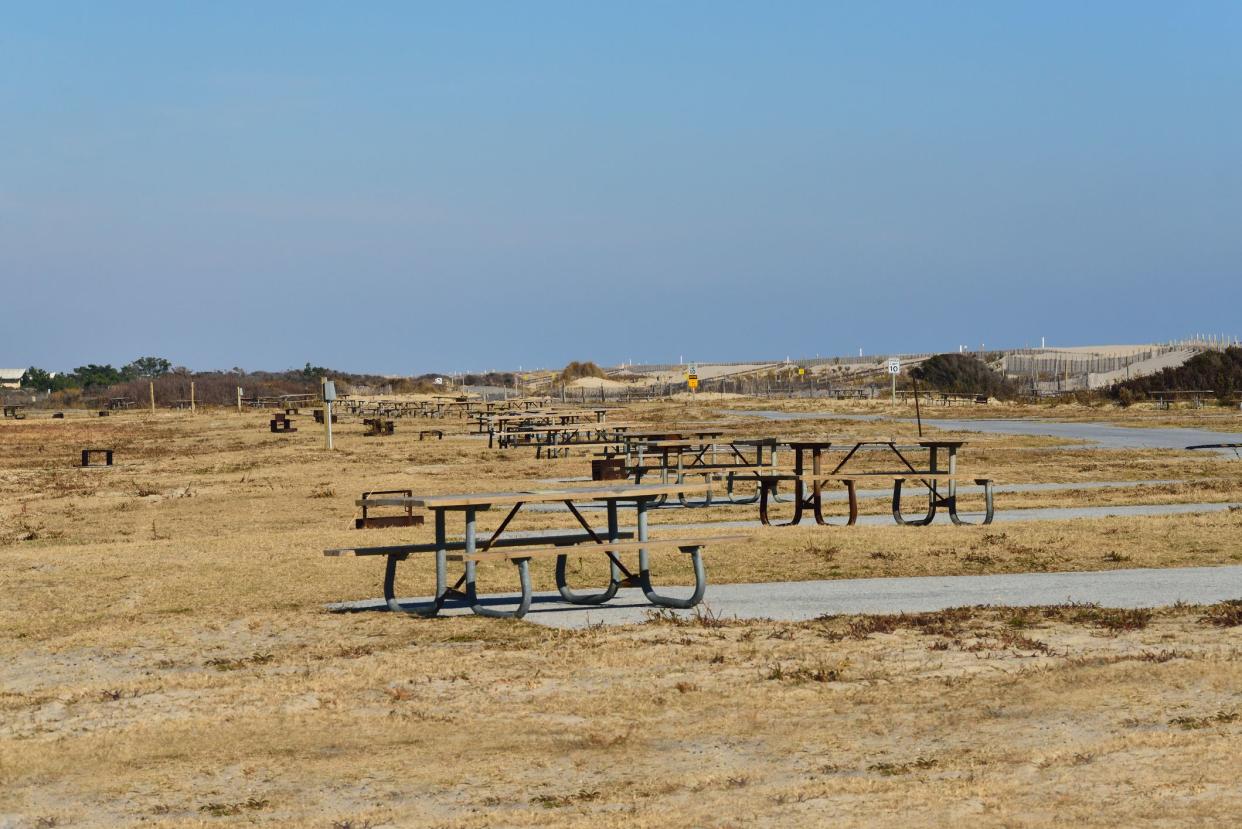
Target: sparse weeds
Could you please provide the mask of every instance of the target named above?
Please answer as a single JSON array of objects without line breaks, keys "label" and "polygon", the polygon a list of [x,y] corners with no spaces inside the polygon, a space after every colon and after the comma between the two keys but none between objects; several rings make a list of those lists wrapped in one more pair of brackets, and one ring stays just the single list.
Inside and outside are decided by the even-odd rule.
[{"label": "sparse weeds", "polygon": [[548,809],[559,808],[585,802],[592,802],[601,798],[601,791],[581,789],[577,792],[565,795],[555,795],[547,794],[534,796],[530,802],[534,805],[538,805]]},{"label": "sparse weeds", "polygon": [[1108,631],[1114,634],[1144,629],[1149,625],[1153,615],[1152,610],[1144,608],[1123,609],[1107,608],[1088,608],[1068,621],[1081,624],[1088,624]]},{"label": "sparse weeds", "polygon": [[229,658],[219,657],[206,660],[204,665],[223,672],[228,671],[239,670],[249,665],[262,665],[271,662],[274,658],[272,654],[264,652],[257,652],[248,657],[240,658]]},{"label": "sparse weeds", "polygon": [[1170,719],[1169,724],[1187,730],[1198,730],[1208,728],[1213,726],[1230,724],[1239,720],[1239,713],[1235,711],[1219,711],[1210,715],[1197,717],[1189,716],[1181,716]]},{"label": "sparse weeds", "polygon": [[937,761],[929,758],[919,757],[911,761],[899,763],[885,761],[869,765],[867,770],[877,772],[884,776],[895,776],[907,774],[917,770],[927,770],[935,767]]},{"label": "sparse weeds", "polygon": [[1219,627],[1234,627],[1242,625],[1242,598],[1233,600],[1228,600],[1209,606],[1205,615],[1200,618],[1199,622]]},{"label": "sparse weeds", "polygon": [[848,665],[848,661],[844,660],[834,665],[823,662],[816,663],[812,665],[796,665],[788,667],[778,662],[773,664],[767,671],[764,678],[770,681],[776,681],[794,684],[801,684],[809,682],[827,683],[843,681],[845,669]]},{"label": "sparse weeds", "polygon": [[727,619],[722,617],[708,605],[699,605],[694,608],[692,615],[685,615],[666,608],[659,608],[647,611],[645,620],[647,624],[662,625],[668,625],[679,627],[724,628],[736,623],[737,619]]},{"label": "sparse weeds", "polygon": [[222,817],[239,815],[246,811],[256,811],[270,808],[270,801],[263,799],[252,797],[242,801],[231,803],[210,802],[200,807],[199,811],[215,817]]},{"label": "sparse weeds", "polygon": [[850,638],[863,639],[875,633],[888,634],[903,628],[916,630],[927,635],[955,636],[960,633],[964,624],[971,618],[972,612],[971,608],[951,608],[945,610],[925,613],[869,615],[851,618],[847,626],[847,634]]},{"label": "sparse weeds", "polygon": [[631,739],[636,731],[636,727],[632,725],[621,731],[592,731],[578,737],[574,741],[575,747],[591,749],[610,749],[626,743]]}]

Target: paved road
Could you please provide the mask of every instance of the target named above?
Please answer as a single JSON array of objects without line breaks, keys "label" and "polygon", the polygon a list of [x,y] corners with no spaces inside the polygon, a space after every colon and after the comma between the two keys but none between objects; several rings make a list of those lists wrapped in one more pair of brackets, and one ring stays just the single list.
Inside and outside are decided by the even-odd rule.
[{"label": "paved road", "polygon": [[[1036,419],[959,419],[923,418],[923,425],[951,431],[980,432],[1015,435],[1052,436],[1109,449],[1137,448],[1142,449],[1183,449],[1191,445],[1242,442],[1241,434],[1197,429],[1161,427],[1155,428],[1122,426],[1108,423],[1072,422]],[[814,413],[791,413],[771,411],[748,411],[736,410],[729,414],[756,416],[776,420],[816,419],[827,418],[866,421],[885,419],[882,415],[835,414],[826,412]],[[914,422],[913,418],[898,418],[906,422]]]},{"label": "paved road", "polygon": [[[1223,567],[1139,569],[1086,572],[864,579],[717,585],[710,586],[702,609],[724,618],[767,618],[781,620],[805,620],[833,614],[924,612],[969,605],[1029,606],[1071,602],[1094,603],[1107,607],[1155,607],[1179,602],[1206,603],[1242,598],[1242,566]],[[556,593],[539,593],[525,619],[545,626],[572,628],[598,624],[624,624],[644,621],[652,608],[637,590],[623,590],[609,606],[589,608],[562,603]],[[357,611],[382,608],[380,601],[366,601],[329,606],[335,610]],[[449,608],[446,615],[469,614],[466,608]],[[693,616],[694,611],[669,611]]]},{"label": "paved road", "polygon": [[[1080,507],[1058,507],[996,510],[993,523],[1091,518],[1174,515],[1179,514],[1221,512],[1239,508],[1239,504],[1228,502],[1201,502],[1173,504],[1140,504]],[[702,529],[762,526],[756,518],[746,520],[672,523],[657,525],[664,529]],[[895,523],[890,512],[875,515],[861,515],[856,524],[866,526],[891,526]],[[983,514],[971,511],[969,504],[959,512],[963,520],[977,522]],[[844,508],[835,512],[827,508],[824,515],[828,520],[838,523],[844,521]],[[937,513],[936,524],[950,525],[947,513],[942,510]],[[783,504],[776,520],[787,518],[792,509],[789,504]],[[911,499],[909,513],[913,515],[918,512],[919,501]],[[753,516],[758,508],[738,506],[739,510],[745,509]],[[964,487],[959,491],[968,496],[974,490]],[[511,531],[507,535],[520,536],[526,531]],[[811,518],[804,518],[805,526],[814,526]],[[547,531],[528,531],[532,535]],[[626,530],[633,530],[633,526],[622,526]],[[692,516],[692,511],[685,514]]]}]

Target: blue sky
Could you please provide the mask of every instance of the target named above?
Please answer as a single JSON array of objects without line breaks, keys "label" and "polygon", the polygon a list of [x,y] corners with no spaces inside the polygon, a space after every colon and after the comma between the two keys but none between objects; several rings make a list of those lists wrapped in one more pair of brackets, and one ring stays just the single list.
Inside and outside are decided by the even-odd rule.
[{"label": "blue sky", "polygon": [[990,346],[1152,341],[1209,331],[1242,334],[1242,3],[754,2],[640,3],[0,3],[0,282],[4,289],[0,364],[58,369],[156,354],[195,368],[281,369],[309,362],[348,370],[398,373],[562,365],[570,359],[653,362],[945,349],[984,342]]}]

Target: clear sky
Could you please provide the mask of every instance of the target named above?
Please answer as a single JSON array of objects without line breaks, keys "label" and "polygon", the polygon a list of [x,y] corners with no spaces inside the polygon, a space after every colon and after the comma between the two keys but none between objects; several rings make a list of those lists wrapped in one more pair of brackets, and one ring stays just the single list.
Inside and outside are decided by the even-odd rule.
[{"label": "clear sky", "polygon": [[1146,342],[1205,332],[1242,333],[1242,2],[580,2],[158,2],[0,2],[0,365],[63,369],[154,354],[194,368],[282,369],[309,362],[348,370],[399,373],[563,365],[570,359],[652,362],[952,349],[958,346]]}]

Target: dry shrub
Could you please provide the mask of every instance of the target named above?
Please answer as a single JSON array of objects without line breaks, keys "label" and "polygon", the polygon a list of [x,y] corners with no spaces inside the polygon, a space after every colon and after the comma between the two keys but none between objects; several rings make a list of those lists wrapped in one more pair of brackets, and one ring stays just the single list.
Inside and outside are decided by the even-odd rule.
[{"label": "dry shrub", "polygon": [[1207,613],[1199,620],[1203,623],[1221,627],[1234,627],[1242,625],[1242,599],[1228,600],[1209,607]]}]

